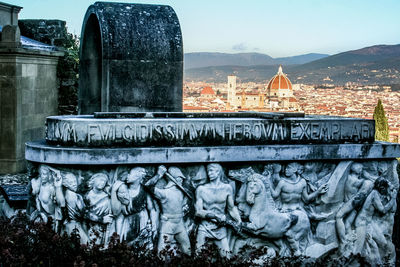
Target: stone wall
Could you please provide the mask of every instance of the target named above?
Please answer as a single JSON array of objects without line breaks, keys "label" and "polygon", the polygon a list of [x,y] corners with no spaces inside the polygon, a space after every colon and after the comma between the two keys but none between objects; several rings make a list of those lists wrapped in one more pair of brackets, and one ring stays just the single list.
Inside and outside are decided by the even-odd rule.
[{"label": "stone wall", "polygon": [[10,173],[24,170],[25,166],[24,154],[25,146],[25,142],[32,140],[41,139],[44,137],[44,119],[48,116],[57,113],[57,102],[58,94],[56,88],[56,69],[58,56],[46,52],[33,51],[29,51],[25,49],[0,49],[0,119],[0,136],[1,140],[0,159],[0,173]]},{"label": "stone wall", "polygon": [[77,114],[77,93],[78,83],[79,61],[79,57],[78,53],[79,49],[79,45],[78,38],[67,32],[66,21],[56,20],[30,19],[25,20],[19,20],[19,26],[21,31],[21,35],[47,44],[56,46],[65,53],[64,56],[59,59],[57,70],[58,105],[58,111],[52,115],[61,114]]}]

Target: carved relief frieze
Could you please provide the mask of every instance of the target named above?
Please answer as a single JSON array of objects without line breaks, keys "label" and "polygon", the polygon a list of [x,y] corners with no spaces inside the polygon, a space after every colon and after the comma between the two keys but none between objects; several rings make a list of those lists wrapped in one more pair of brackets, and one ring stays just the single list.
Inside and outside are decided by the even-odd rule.
[{"label": "carved relief frieze", "polygon": [[213,243],[219,248],[221,255],[230,257],[244,249],[265,248],[266,257],[302,255],[317,258],[333,251],[344,256],[358,253],[375,263],[394,262],[395,250],[391,240],[399,180],[396,172],[397,160],[322,161],[204,164],[123,166],[68,168],[61,166],[38,164],[38,176],[31,179],[31,208],[28,212],[33,221],[46,221],[52,217],[55,231],[70,233],[76,229],[80,235],[83,243],[107,244],[113,233],[117,233],[121,241],[161,251],[171,247],[189,255],[202,249],[205,244]]}]

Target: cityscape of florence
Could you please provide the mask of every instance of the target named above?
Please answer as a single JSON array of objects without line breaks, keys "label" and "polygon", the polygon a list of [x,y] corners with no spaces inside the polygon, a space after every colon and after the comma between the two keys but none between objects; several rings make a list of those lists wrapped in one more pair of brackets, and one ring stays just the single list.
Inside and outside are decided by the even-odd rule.
[{"label": "cityscape of florence", "polygon": [[[183,110],[187,112],[227,112],[248,111],[271,112],[303,112],[307,114],[326,115],[371,119],[379,99],[382,101],[389,126],[389,142],[399,142],[400,130],[400,91],[392,91],[392,85],[375,85],[349,84],[345,86],[340,86],[330,83],[318,85],[308,84],[292,84],[288,75],[282,72],[283,67],[279,67],[279,71],[267,82],[262,83],[248,82],[241,83],[237,81],[240,77],[233,75],[227,77],[227,83],[213,83],[185,81],[184,87]],[[235,99],[231,99],[231,94]]]}]

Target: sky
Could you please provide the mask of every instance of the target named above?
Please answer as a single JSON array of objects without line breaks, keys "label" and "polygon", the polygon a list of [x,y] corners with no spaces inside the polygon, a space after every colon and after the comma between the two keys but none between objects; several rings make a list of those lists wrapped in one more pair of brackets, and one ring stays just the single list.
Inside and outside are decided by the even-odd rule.
[{"label": "sky", "polygon": [[[128,2],[170,5],[175,11],[179,19],[183,36],[184,52],[222,52],[227,53],[254,52],[267,54],[273,57],[282,57],[313,53],[333,54],[379,44],[400,44],[400,0],[256,0],[141,0],[117,1],[109,0],[109,2]],[[87,8],[95,1],[83,0],[1,0],[1,1],[23,7],[19,15],[20,19],[59,19],[67,21],[68,32],[80,35],[83,18]]]}]

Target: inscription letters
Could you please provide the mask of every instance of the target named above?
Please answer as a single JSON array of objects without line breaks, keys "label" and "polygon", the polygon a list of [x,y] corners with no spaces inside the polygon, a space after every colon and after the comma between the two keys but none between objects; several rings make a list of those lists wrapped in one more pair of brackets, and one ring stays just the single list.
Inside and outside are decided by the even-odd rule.
[{"label": "inscription letters", "polygon": [[267,121],[245,122],[209,122],[193,123],[174,121],[166,123],[159,122],[147,123],[88,123],[85,127],[78,123],[65,122],[59,121],[50,123],[48,136],[50,140],[54,140],[66,142],[87,142],[89,144],[98,144],[108,142],[120,142],[136,144],[143,144],[155,141],[165,141],[171,143],[175,142],[191,144],[201,144],[205,142],[220,143],[243,142],[248,141],[260,144],[264,144],[281,141],[308,142],[344,141],[351,140],[360,141],[373,139],[374,132],[372,124],[366,122],[352,121],[347,122],[335,121],[311,121]]}]

